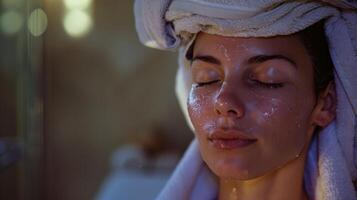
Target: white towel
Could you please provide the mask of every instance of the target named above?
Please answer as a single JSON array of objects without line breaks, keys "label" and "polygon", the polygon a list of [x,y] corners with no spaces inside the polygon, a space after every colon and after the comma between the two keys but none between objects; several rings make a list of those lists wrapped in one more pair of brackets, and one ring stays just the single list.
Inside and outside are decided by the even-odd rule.
[{"label": "white towel", "polygon": [[[185,103],[190,85],[185,61],[184,54],[187,47],[197,33],[201,31],[226,36],[255,37],[265,37],[290,34],[300,31],[325,18],[325,32],[329,42],[329,48],[335,71],[335,78],[337,97],[337,115],[335,121],[321,131],[313,140],[308,153],[308,157],[305,169],[304,181],[310,199],[323,200],[356,200],[356,193],[352,181],[357,179],[357,77],[357,2],[344,0],[304,1],[262,0],[243,1],[233,0],[136,0],[135,5],[136,27],[141,41],[148,46],[163,49],[173,49],[181,47],[181,52],[179,58],[180,67],[177,76],[177,93],[183,109],[186,110]],[[193,142],[169,182],[157,199],[212,199],[216,197],[217,189],[210,173],[200,157],[197,147],[197,143]],[[193,175],[182,178],[183,174]],[[199,196],[204,194],[209,196]]]}]

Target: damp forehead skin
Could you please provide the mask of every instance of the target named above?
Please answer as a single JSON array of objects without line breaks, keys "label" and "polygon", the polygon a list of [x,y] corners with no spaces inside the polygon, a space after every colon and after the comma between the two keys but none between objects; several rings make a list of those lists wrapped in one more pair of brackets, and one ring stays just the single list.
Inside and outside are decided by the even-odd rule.
[{"label": "damp forehead skin", "polygon": [[223,54],[228,62],[230,62],[231,61],[229,52],[228,51],[228,50],[224,45],[220,44],[218,49],[219,49],[220,52],[223,53]]},{"label": "damp forehead skin", "polygon": [[[221,64],[214,64],[199,60],[192,63],[191,69],[193,80],[196,73],[202,70],[213,69],[220,73],[220,82],[198,87],[193,83],[187,103],[189,114],[195,130],[195,135],[198,139],[201,153],[204,160],[212,171],[221,178],[234,178],[244,180],[261,176],[282,166],[295,158],[310,140],[312,132],[310,116],[315,104],[315,98],[313,90],[313,74],[312,63],[305,48],[295,36],[283,36],[271,38],[240,38],[226,37],[201,33],[196,40],[194,50],[194,56],[211,56],[219,60]],[[207,138],[208,134],[218,130],[223,126],[232,127],[257,139],[255,143],[247,147],[231,150],[220,150],[213,147]],[[291,66],[287,61],[276,59],[253,65],[245,65],[244,61],[254,56],[261,55],[277,55],[282,55],[296,62],[296,67]],[[280,88],[265,88],[255,84],[248,77],[252,72],[257,77],[270,79],[260,81],[282,81],[285,85]],[[230,112],[225,113],[223,108],[218,105],[218,101],[227,108],[240,110],[243,114],[239,116]]]}]

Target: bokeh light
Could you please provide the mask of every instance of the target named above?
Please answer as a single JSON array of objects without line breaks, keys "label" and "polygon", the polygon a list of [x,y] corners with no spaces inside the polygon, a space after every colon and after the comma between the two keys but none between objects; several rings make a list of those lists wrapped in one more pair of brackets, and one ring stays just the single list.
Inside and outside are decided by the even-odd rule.
[{"label": "bokeh light", "polygon": [[20,31],[21,27],[23,26],[24,20],[20,13],[14,10],[10,10],[3,13],[0,18],[0,26],[3,33],[7,35],[12,35]]},{"label": "bokeh light", "polygon": [[38,9],[33,10],[29,17],[28,22],[28,28],[30,32],[33,36],[40,36],[46,31],[48,23],[47,15],[46,14],[42,9],[38,8]]},{"label": "bokeh light", "polygon": [[67,9],[86,9],[91,6],[92,1],[93,0],[64,0],[65,5]]},{"label": "bokeh light", "polygon": [[93,23],[91,17],[86,12],[79,10],[74,10],[67,13],[64,19],[64,27],[66,31],[70,36],[74,37],[78,37],[82,36],[86,34],[91,30]]}]

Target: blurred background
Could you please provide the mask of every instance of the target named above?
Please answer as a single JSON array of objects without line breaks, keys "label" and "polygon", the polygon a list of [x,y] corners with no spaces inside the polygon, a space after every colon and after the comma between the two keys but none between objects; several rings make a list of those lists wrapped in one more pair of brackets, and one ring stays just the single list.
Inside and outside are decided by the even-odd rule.
[{"label": "blurred background", "polygon": [[174,93],[175,73],[177,66],[176,52],[163,52],[147,48],[140,44],[136,35],[133,14],[133,0],[0,0],[0,170],[0,200],[39,200],[43,199],[60,200],[77,200],[96,199],[100,200],[119,199],[154,199],[166,181],[193,136],[185,122]]}]

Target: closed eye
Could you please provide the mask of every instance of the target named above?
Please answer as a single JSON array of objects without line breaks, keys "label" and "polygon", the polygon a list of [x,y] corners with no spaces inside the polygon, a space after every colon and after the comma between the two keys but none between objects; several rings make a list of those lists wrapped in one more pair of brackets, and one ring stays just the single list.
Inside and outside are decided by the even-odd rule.
[{"label": "closed eye", "polygon": [[271,89],[275,89],[283,87],[285,85],[282,83],[269,83],[256,80],[253,81],[259,86],[265,88]]},{"label": "closed eye", "polygon": [[196,87],[200,87],[212,84],[221,81],[219,80],[213,80],[213,81],[198,83],[197,82]]}]

